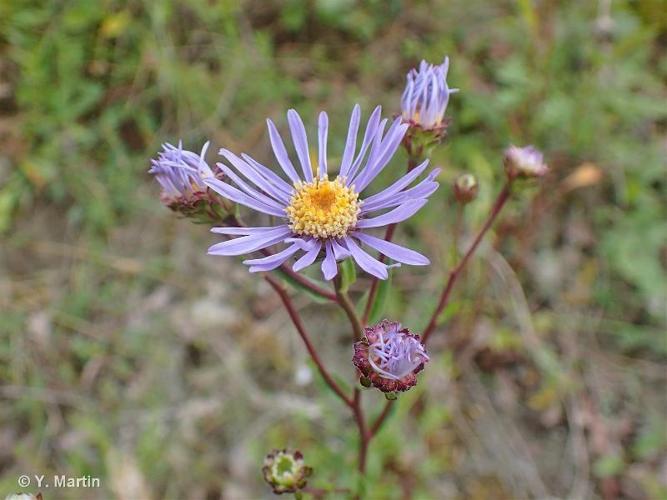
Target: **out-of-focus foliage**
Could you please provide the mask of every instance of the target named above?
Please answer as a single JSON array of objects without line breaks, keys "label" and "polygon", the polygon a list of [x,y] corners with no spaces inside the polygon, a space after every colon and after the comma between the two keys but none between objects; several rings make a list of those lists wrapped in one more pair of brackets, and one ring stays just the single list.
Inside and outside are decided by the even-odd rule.
[{"label": "out-of-focus foliage", "polygon": [[[402,232],[435,259],[432,274],[397,272],[384,309],[416,330],[424,326],[449,255],[454,217],[448,185],[460,172],[471,171],[480,179],[480,198],[468,207],[464,222],[469,233],[480,223],[502,181],[501,154],[507,143],[534,144],[543,149],[553,171],[542,187],[527,187],[504,214],[492,247],[476,262],[443,318],[446,334],[433,346],[438,353],[417,389],[402,398],[397,412],[373,446],[369,489],[382,499],[411,494],[421,498],[476,498],[590,494],[599,497],[658,498],[666,494],[664,433],[667,275],[667,97],[666,16],[663,2],[434,0],[414,2],[396,0],[112,1],[0,1],[0,290],[0,496],[14,489],[20,472],[102,476],[104,497],[132,486],[137,497],[191,498],[256,496],[264,491],[259,472],[260,459],[270,448],[301,448],[316,469],[312,484],[353,484],[354,437],[331,397],[318,405],[324,391],[272,295],[234,263],[205,257],[209,236],[162,211],[146,169],[160,142],[179,139],[195,150],[205,140],[270,161],[263,119],[270,117],[284,125],[284,110],[296,106],[312,127],[318,109],[330,111],[332,155],[339,154],[348,113],[357,101],[367,114],[377,102],[396,113],[406,71],[423,57],[434,63],[451,56],[450,84],[462,90],[450,100],[448,144],[437,151],[433,162],[444,167],[438,199]],[[311,311],[318,342],[341,374],[351,373],[340,317]],[[364,282],[360,275],[352,292],[362,295]]]}]

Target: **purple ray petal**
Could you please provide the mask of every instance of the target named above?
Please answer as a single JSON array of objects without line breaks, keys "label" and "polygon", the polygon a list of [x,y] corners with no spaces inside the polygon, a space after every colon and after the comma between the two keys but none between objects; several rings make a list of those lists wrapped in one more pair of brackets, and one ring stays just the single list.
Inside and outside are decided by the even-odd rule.
[{"label": "purple ray petal", "polygon": [[307,137],[305,128],[300,116],[294,109],[290,109],[287,114],[288,122],[294,146],[304,174],[304,178],[306,182],[311,182],[313,178],[312,168],[310,160]]},{"label": "purple ray petal", "polygon": [[345,248],[338,243],[335,239],[330,240],[333,252],[336,260],[339,261],[351,256],[350,252]]},{"label": "purple ray petal", "polygon": [[248,207],[267,214],[284,218],[285,214],[284,210],[278,210],[272,207],[254,199],[236,188],[217,179],[209,178],[202,180],[207,186],[222,196],[236,202]]},{"label": "purple ray petal", "polygon": [[325,112],[321,112],[318,121],[318,149],[319,153],[318,164],[318,170],[320,178],[325,178],[327,175],[327,146],[328,124],[328,117]]},{"label": "purple ray petal", "polygon": [[293,245],[278,253],[259,259],[252,259],[243,261],[244,264],[251,266],[249,269],[250,272],[256,272],[269,271],[275,269],[281,265],[295,253],[300,250],[297,245]]},{"label": "purple ray petal", "polygon": [[[416,179],[427,167],[429,163],[428,159],[421,164],[399,179],[391,185],[378,193],[364,199],[364,205],[373,203],[377,200],[383,199],[386,197],[391,197],[406,187]],[[362,204],[362,210],[364,208]],[[437,169],[438,173],[439,169]]]},{"label": "purple ray petal", "polygon": [[288,155],[281,137],[273,122],[269,119],[267,119],[267,124],[269,132],[270,140],[274,154],[279,164],[290,180],[294,183],[301,181],[301,179],[298,175]]},{"label": "purple ray petal", "polygon": [[250,165],[246,162],[230,151],[225,149],[220,149],[219,153],[223,156],[243,175],[252,182],[264,192],[276,200],[280,201],[284,205],[289,203],[289,196],[276,187],[275,183],[268,180]]},{"label": "purple ray petal", "polygon": [[420,199],[418,200],[411,200],[386,213],[376,217],[362,220],[357,223],[357,228],[365,228],[380,227],[400,222],[414,215],[427,201],[426,199]]},{"label": "purple ray petal", "polygon": [[210,145],[210,141],[207,141],[203,146],[199,156],[198,169],[198,174],[202,177],[213,177],[214,173],[213,172],[204,159]]},{"label": "purple ray petal", "polygon": [[349,237],[345,237],[344,240],[346,246],[357,264],[365,271],[383,280],[388,278],[387,266],[369,255],[365,252]]},{"label": "purple ray petal", "polygon": [[356,158],[353,163],[345,174],[341,174],[347,178],[347,186],[351,184],[350,180],[353,178],[363,160],[368,148],[374,139],[381,119],[381,106],[377,106],[369,118],[366,128],[361,148]]},{"label": "purple ray petal", "polygon": [[347,137],[343,154],[339,171],[339,174],[342,178],[346,176],[352,161],[355,151],[361,113],[360,107],[357,103],[353,109],[350,120]]},{"label": "purple ray petal", "polygon": [[238,176],[234,173],[232,169],[219,161],[216,165],[244,192],[253,199],[258,202],[260,202],[279,211],[283,210],[286,204],[285,203],[281,203],[259,192],[251,187]]},{"label": "purple ray petal", "polygon": [[355,232],[351,234],[362,242],[378,251],[388,257],[398,262],[413,265],[426,265],[430,264],[430,259],[417,252],[412,250],[376,237],[359,232]]},{"label": "purple ray petal", "polygon": [[294,188],[280,177],[274,172],[265,166],[255,160],[247,154],[242,153],[241,156],[248,164],[275,186],[275,188],[280,190],[290,198],[294,192]]},{"label": "purple ray petal", "polygon": [[289,228],[286,224],[284,225],[264,227],[214,227],[209,230],[213,233],[228,235],[245,235],[265,233],[273,231],[280,228],[285,229]]},{"label": "purple ray petal", "polygon": [[239,255],[252,252],[264,248],[282,241],[290,234],[290,230],[280,226],[275,232],[268,232],[239,237],[231,240],[215,244],[208,249],[208,254],[226,256]]},{"label": "purple ray petal", "polygon": [[387,134],[386,138],[382,143],[376,156],[361,173],[358,178],[353,181],[357,192],[363,191],[369,184],[372,180],[376,178],[389,162],[400,145],[407,130],[410,125],[401,123],[400,117],[395,120]]},{"label": "purple ray petal", "polygon": [[379,210],[395,207],[411,200],[426,199],[438,189],[439,183],[431,181],[428,178],[411,188],[394,195],[385,197],[372,203],[364,203],[359,214],[365,214]]},{"label": "purple ray petal", "polygon": [[285,243],[296,244],[301,250],[305,251],[309,251],[314,245],[317,240],[313,239],[306,240],[302,237],[290,237],[285,240]]},{"label": "purple ray petal", "polygon": [[338,269],[331,241],[329,240],[325,242],[325,257],[322,263],[321,268],[324,278],[328,281],[333,279],[338,273]]},{"label": "purple ray petal", "polygon": [[293,268],[294,272],[298,272],[305,268],[309,266],[314,262],[318,255],[320,251],[322,245],[320,241],[314,240],[315,243],[312,248],[308,251],[300,258],[294,263]]}]

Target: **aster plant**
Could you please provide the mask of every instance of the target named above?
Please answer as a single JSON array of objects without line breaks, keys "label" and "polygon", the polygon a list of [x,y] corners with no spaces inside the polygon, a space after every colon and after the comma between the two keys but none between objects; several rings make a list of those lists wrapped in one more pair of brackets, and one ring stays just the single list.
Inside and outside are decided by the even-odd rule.
[{"label": "aster plant", "polygon": [[[379,106],[372,111],[361,134],[362,114],[360,106],[353,107],[343,149],[334,163],[328,149],[329,121],[326,111],[319,114],[316,132],[317,147],[312,159],[307,130],[299,114],[291,108],[287,113],[287,126],[295,157],[291,157],[277,126],[268,119],[268,134],[275,161],[266,166],[244,152],[239,154],[225,148],[219,149],[220,160],[213,168],[206,162],[207,142],[199,154],[166,143],[151,164],[150,172],[162,187],[161,201],[179,214],[212,225],[211,231],[225,238],[208,249],[210,256],[241,257],[251,273],[258,273],[275,290],[323,380],[349,411],[359,433],[358,471],[361,478],[365,475],[369,446],[390,414],[399,393],[412,389],[431,358],[426,346],[431,336],[440,329],[439,319],[463,270],[508,200],[515,180],[540,177],[548,172],[541,153],[533,147],[508,147],[503,158],[506,180],[480,229],[463,252],[454,244],[456,260],[448,272],[442,272],[443,281],[438,300],[423,329],[417,333],[396,319],[376,320],[382,308],[380,282],[388,286],[390,274],[400,265],[427,266],[431,262],[423,253],[392,242],[397,226],[423,208],[438,188],[439,169],[429,169],[429,153],[444,139],[448,121],[445,115],[450,96],[457,91],[447,85],[448,57],[440,66],[424,62],[409,72],[401,101],[401,112],[392,120],[383,117]],[[345,389],[330,372],[319,353],[293,299],[293,290],[340,306],[349,321],[351,333],[351,368],[360,383],[354,390]],[[265,459],[263,475],[276,494],[291,493],[300,496],[307,491],[321,495],[334,490],[308,490],[306,484],[313,469],[304,465],[302,453],[273,450]],[[451,190],[459,215],[476,197],[480,186],[471,173],[458,176]],[[372,420],[367,417],[362,401],[363,389],[382,391],[387,401]],[[391,167],[392,183],[378,186],[380,173],[388,169],[402,144],[409,158],[404,172]],[[242,221],[240,206],[267,219],[266,225],[247,225]],[[350,287],[356,278],[356,266],[363,272],[355,284],[357,292],[366,292],[359,313],[350,296]],[[305,268],[317,265],[322,281],[304,275]],[[363,481],[356,488],[356,497],[364,496]],[[384,228],[384,238],[370,233]],[[338,490],[353,493],[355,488]]]}]

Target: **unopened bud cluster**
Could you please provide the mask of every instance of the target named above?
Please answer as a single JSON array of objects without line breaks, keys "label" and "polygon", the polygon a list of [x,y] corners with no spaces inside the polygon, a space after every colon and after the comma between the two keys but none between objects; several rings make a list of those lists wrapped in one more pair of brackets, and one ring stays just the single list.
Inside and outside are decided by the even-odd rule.
[{"label": "unopened bud cluster", "polygon": [[311,467],[305,466],[302,452],[297,451],[274,450],[265,457],[264,464],[262,470],[265,481],[272,487],[274,493],[278,494],[289,493],[294,493],[304,488],[307,484],[307,479],[313,472]]}]

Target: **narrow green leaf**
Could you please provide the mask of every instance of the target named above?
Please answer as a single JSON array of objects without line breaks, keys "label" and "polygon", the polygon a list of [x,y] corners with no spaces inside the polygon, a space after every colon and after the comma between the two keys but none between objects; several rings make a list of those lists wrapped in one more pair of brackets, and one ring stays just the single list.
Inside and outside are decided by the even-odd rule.
[{"label": "narrow green leaf", "polygon": [[344,259],[340,265],[341,277],[341,290],[343,293],[347,292],[349,288],[356,280],[356,270],[353,259]]},{"label": "narrow green leaf", "polygon": [[392,273],[390,269],[388,280],[380,280],[377,293],[374,303],[372,305],[369,316],[369,323],[373,324],[377,322],[382,318],[391,287]]}]

